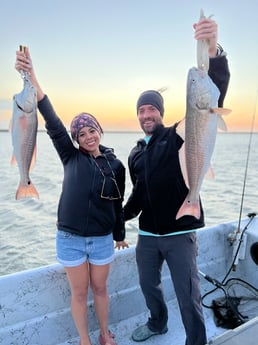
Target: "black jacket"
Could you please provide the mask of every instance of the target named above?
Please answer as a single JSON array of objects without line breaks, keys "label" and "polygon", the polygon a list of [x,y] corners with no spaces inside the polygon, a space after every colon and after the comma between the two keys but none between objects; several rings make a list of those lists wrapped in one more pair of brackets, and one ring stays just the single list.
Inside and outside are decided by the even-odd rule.
[{"label": "black jacket", "polygon": [[[199,228],[204,226],[204,216],[202,206],[200,200],[201,212],[201,216],[199,220],[192,216],[185,216],[176,220],[175,218],[179,209],[186,197],[188,190],[181,171],[178,152],[183,143],[182,139],[176,132],[177,123],[174,126],[165,128],[163,125],[158,126],[154,132],[148,144],[142,139],[138,141],[137,146],[132,149],[128,161],[130,174],[133,185],[133,190],[124,208],[125,220],[135,217],[140,214],[139,219],[139,229],[156,234],[166,234],[181,231],[185,231]],[[219,105],[221,108],[226,93],[230,76],[227,60],[225,56],[221,56],[216,58],[210,59],[210,67],[209,74],[219,89],[221,93],[219,100]]]},{"label": "black jacket", "polygon": [[[75,147],[66,129],[54,110],[46,95],[38,104],[38,108],[45,120],[47,132],[51,139],[62,162],[64,170],[64,176],[61,195],[59,200],[57,226],[58,229],[83,236],[101,236],[113,233],[114,240],[121,241],[125,239],[125,231],[122,204],[124,195],[125,185],[125,169],[122,163],[117,159],[112,150],[101,145],[100,150],[102,154],[95,159],[90,155]],[[117,200],[111,200],[100,197],[107,196],[110,194],[117,193],[116,187],[112,179],[114,174],[121,198]],[[104,181],[103,173],[105,177],[105,185],[103,185]]]}]

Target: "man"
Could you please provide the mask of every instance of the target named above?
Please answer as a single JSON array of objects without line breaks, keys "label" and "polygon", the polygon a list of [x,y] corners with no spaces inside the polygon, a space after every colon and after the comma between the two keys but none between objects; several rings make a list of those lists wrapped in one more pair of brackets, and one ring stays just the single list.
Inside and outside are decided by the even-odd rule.
[{"label": "man", "polygon": [[[150,90],[142,93],[137,102],[137,114],[140,125],[146,137],[138,141],[137,146],[132,149],[128,161],[130,174],[133,185],[133,190],[124,208],[125,219],[128,220],[139,215],[139,234],[136,249],[136,258],[140,284],[150,315],[147,323],[134,330],[132,337],[134,341],[144,341],[152,336],[166,333],[168,330],[167,326],[168,314],[161,287],[161,272],[163,261],[167,261],[176,294],[186,334],[186,345],[203,345],[207,343],[204,319],[202,310],[198,271],[196,261],[197,250],[195,229],[205,226],[202,206],[200,202],[201,214],[200,219],[190,216],[185,216],[176,220],[176,215],[188,192],[180,167],[179,154],[183,141],[176,131],[177,124],[171,127],[164,127],[163,122],[164,106],[162,96],[156,91]],[[226,93],[230,76],[226,55],[217,43],[217,23],[210,19],[204,19],[194,25],[196,39],[207,39],[209,43],[209,51],[210,63],[209,74],[221,92],[218,104],[221,108]]]}]

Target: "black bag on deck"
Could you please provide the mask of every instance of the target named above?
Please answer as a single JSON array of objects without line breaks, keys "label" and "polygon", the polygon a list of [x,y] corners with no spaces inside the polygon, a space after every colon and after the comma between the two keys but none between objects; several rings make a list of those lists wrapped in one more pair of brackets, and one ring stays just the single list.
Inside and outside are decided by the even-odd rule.
[{"label": "black bag on deck", "polygon": [[237,310],[241,298],[235,297],[219,297],[221,298],[214,299],[212,302],[212,307],[214,314],[214,321],[217,327],[220,327],[228,329],[233,329],[239,326],[244,323],[238,315]]}]

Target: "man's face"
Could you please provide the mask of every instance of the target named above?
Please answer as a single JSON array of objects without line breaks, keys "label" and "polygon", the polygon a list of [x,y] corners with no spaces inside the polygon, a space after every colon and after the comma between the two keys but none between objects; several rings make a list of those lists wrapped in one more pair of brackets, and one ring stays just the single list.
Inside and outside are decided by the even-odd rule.
[{"label": "man's face", "polygon": [[141,105],[143,106],[139,107],[138,112],[137,114],[140,125],[145,134],[150,135],[148,134],[152,134],[155,129],[158,125],[162,124],[162,118],[158,109],[152,105]]}]

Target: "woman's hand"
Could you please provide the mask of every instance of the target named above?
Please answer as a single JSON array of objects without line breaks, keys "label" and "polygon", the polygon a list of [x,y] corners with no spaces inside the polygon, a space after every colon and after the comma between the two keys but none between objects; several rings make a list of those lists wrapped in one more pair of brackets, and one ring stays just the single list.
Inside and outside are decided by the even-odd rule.
[{"label": "woman's hand", "polygon": [[125,241],[116,241],[116,243],[115,248],[119,250],[122,249],[129,248],[129,247],[128,243],[124,240]]},{"label": "woman's hand", "polygon": [[24,51],[16,51],[16,60],[15,67],[18,72],[22,72],[21,71],[31,74],[32,71],[33,73],[33,68],[31,59],[29,53],[29,51],[27,47],[25,47]]}]

